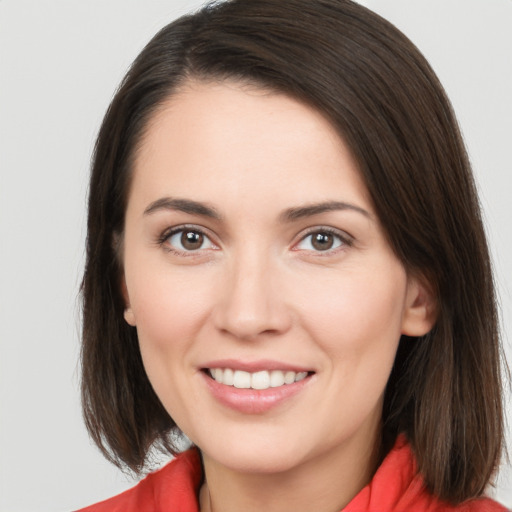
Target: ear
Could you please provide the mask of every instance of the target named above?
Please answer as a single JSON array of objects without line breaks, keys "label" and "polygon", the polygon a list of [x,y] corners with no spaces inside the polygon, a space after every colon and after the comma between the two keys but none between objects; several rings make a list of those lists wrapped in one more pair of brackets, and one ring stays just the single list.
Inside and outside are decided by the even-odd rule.
[{"label": "ear", "polygon": [[[127,323],[131,326],[136,326],[135,316],[131,307],[130,302],[124,271],[122,271],[122,275],[120,281],[121,292],[125,306],[124,314],[124,318]],[[119,232],[113,232],[112,241],[112,248],[121,266],[124,240],[123,235]]]},{"label": "ear", "polygon": [[408,280],[405,306],[402,318],[402,326],[401,331],[404,335],[417,337],[425,335],[432,329],[437,319],[437,300],[431,286],[425,278],[409,275]]},{"label": "ear", "polygon": [[132,327],[136,326],[135,316],[130,304],[129,296],[124,275],[122,276],[121,283],[121,292],[125,303],[124,316],[125,321]]}]

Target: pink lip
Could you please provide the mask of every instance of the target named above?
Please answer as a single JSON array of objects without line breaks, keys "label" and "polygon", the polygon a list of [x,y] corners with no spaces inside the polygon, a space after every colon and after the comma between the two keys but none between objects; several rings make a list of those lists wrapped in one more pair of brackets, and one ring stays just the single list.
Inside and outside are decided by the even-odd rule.
[{"label": "pink lip", "polygon": [[[284,403],[302,391],[311,381],[311,375],[302,380],[294,383],[274,388],[269,388],[264,390],[244,389],[240,389],[219,383],[209,376],[206,371],[201,372],[206,385],[215,399],[223,405],[238,412],[245,414],[262,414]],[[225,367],[232,368],[232,366],[226,365]]]},{"label": "pink lip", "polygon": [[252,373],[266,370],[270,371],[275,370],[301,372],[309,372],[313,369],[272,360],[243,361],[232,359],[224,359],[222,360],[217,360],[206,363],[201,367],[205,369],[207,368],[211,369],[218,368],[229,368],[235,370],[240,370]]}]

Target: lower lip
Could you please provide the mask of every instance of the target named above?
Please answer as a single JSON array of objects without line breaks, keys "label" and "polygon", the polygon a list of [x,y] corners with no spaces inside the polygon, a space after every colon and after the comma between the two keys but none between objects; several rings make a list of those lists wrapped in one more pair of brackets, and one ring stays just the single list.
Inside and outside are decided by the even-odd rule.
[{"label": "lower lip", "polygon": [[297,382],[263,390],[247,389],[241,389],[219,383],[204,372],[202,372],[207,386],[215,399],[225,406],[236,411],[246,414],[262,414],[284,403],[302,391],[311,379],[311,375]]}]

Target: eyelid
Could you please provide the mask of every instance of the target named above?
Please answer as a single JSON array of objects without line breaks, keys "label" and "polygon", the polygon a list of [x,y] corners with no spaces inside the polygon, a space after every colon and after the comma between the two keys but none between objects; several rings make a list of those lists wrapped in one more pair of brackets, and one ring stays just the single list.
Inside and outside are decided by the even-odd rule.
[{"label": "eyelid", "polygon": [[[191,257],[196,256],[208,250],[219,250],[219,244],[214,241],[215,237],[210,230],[199,225],[187,223],[169,227],[163,230],[157,239],[158,245],[163,246],[166,250],[175,254]],[[345,231],[329,226],[320,225],[318,226],[312,226],[304,230],[296,237],[296,241],[292,245],[292,250],[311,252],[320,256],[325,255],[330,255],[353,245],[355,238]],[[199,233],[209,240],[212,247],[188,251],[182,251],[168,244],[169,239],[176,234],[187,230]],[[296,247],[307,238],[316,233],[326,233],[335,237],[341,241],[341,246],[321,251],[302,249]]]},{"label": "eyelid", "polygon": [[[299,251],[303,250],[305,251],[312,252],[321,256],[324,255],[329,255],[344,249],[353,245],[355,240],[354,237],[345,231],[329,226],[319,225],[321,226],[313,226],[305,230],[298,235],[297,241],[293,243],[292,250]],[[341,247],[337,247],[333,249],[328,249],[324,251],[316,251],[304,249],[299,249],[297,246],[309,236],[310,236],[316,233],[326,233],[340,239],[342,243]]]},{"label": "eyelid", "polygon": [[[183,224],[179,225],[173,226],[167,228],[158,236],[157,243],[168,251],[175,254],[188,257],[197,256],[207,250],[216,250],[220,247],[214,241],[210,231],[204,227],[192,224]],[[200,234],[207,238],[213,247],[210,247],[206,249],[200,249],[193,251],[183,251],[174,247],[167,243],[171,237],[183,231],[192,231]]]}]

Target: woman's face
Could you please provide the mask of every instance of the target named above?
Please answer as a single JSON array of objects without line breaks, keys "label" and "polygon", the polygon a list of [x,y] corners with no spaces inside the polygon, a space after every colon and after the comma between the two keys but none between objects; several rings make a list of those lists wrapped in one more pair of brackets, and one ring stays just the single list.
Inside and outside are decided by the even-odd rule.
[{"label": "woman's face", "polygon": [[156,393],[173,419],[209,460],[238,471],[277,472],[334,456],[358,457],[371,451],[378,434],[383,395],[401,334],[421,335],[430,329],[424,292],[417,280],[411,279],[391,250],[349,150],[327,121],[316,111],[284,95],[230,83],[192,83],[173,96],[152,119],[136,159],[126,215],[124,250],[126,320],[137,328],[144,365]]}]

